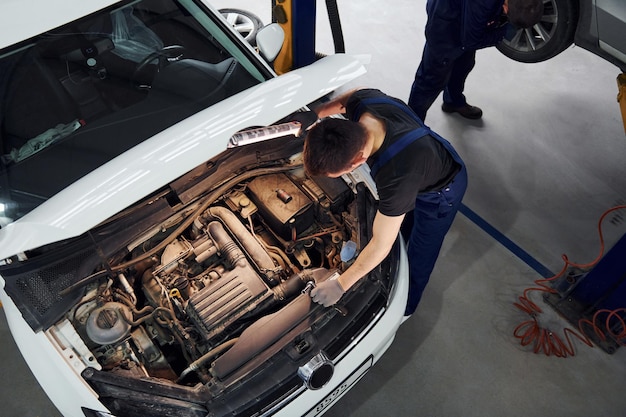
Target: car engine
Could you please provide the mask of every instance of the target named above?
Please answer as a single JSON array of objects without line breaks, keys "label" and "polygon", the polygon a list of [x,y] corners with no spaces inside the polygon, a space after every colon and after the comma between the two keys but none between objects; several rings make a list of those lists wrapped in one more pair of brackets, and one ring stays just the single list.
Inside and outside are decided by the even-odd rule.
[{"label": "car engine", "polygon": [[305,290],[344,269],[355,254],[342,255],[342,249],[348,242],[360,248],[360,237],[352,190],[342,180],[325,178],[312,180],[300,170],[277,170],[237,184],[210,204],[197,203],[191,216],[177,214],[142,235],[128,246],[123,266],[115,269],[108,279],[92,283],[83,298],[67,316],[92,353],[103,371],[135,378],[159,378],[182,384],[218,384],[246,373],[246,365],[268,348],[279,349],[292,338],[289,333],[302,331],[312,324],[307,320],[314,306]]}]

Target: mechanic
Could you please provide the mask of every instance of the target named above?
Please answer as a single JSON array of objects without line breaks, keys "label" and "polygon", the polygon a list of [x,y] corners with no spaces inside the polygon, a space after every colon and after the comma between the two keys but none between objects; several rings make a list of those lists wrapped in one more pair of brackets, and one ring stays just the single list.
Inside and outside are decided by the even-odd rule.
[{"label": "mechanic", "polygon": [[428,0],[426,7],[428,18],[425,29],[426,42],[423,51],[422,59],[416,72],[409,98],[408,104],[424,122],[428,109],[443,90],[443,100],[442,111],[449,113],[458,113],[467,119],[481,119],[482,109],[468,104],[464,95],[465,82],[469,74],[474,67],[476,50],[495,45],[505,38],[512,39],[518,28],[528,28],[539,22],[543,14],[543,0]]},{"label": "mechanic", "polygon": [[[335,304],[347,290],[379,264],[389,253],[401,229],[408,241],[408,253],[410,268],[410,280],[409,297],[404,316],[409,316],[415,311],[435,264],[444,238],[451,225],[467,187],[467,175],[464,163],[449,142],[430,130],[405,103],[376,89],[357,89],[345,93],[314,110],[322,119],[310,129],[305,139],[303,155],[305,169],[310,176],[338,177],[351,171],[363,163],[368,163],[379,194],[379,203],[373,226],[373,236],[350,267],[336,279],[320,283],[310,292],[314,301],[327,306]],[[345,113],[346,118],[324,118],[337,113]]]}]

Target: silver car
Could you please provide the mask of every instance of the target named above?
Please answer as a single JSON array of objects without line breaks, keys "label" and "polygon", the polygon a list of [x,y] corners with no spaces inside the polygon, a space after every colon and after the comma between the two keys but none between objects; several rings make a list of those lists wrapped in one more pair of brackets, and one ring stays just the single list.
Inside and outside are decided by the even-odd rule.
[{"label": "silver car", "polygon": [[574,43],[579,46],[603,58],[619,67],[622,72],[626,72],[626,3],[622,0],[544,0],[544,13],[541,21],[531,28],[518,31],[512,39],[504,41],[497,46],[500,51],[510,58],[522,62],[541,62],[553,57],[567,48]]}]

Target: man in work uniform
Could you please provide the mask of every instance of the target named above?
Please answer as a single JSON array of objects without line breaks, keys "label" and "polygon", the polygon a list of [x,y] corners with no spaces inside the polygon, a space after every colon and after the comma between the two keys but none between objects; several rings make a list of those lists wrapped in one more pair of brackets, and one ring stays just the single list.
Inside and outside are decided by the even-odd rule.
[{"label": "man in work uniform", "polygon": [[306,171],[311,175],[340,176],[367,162],[379,193],[379,205],[374,221],[372,238],[349,268],[339,278],[321,283],[310,292],[313,300],[326,306],[334,305],[348,289],[380,263],[390,251],[404,222],[409,225],[408,252],[410,268],[410,291],[405,316],[409,316],[415,311],[435,264],[444,238],[451,225],[467,187],[467,175],[464,163],[450,143],[426,127],[406,104],[375,89],[357,89],[344,94],[316,110],[319,117],[342,113],[349,119],[325,118],[310,129],[305,140],[303,157]]},{"label": "man in work uniform", "polygon": [[428,18],[425,30],[426,42],[423,51],[422,59],[416,72],[408,103],[421,120],[425,120],[427,111],[439,94],[443,91],[443,100],[442,111],[450,113],[458,113],[465,118],[478,119],[482,117],[482,109],[468,104],[464,95],[465,82],[475,63],[476,50],[496,45],[505,37],[512,38],[518,29],[528,28],[538,23],[543,14],[543,0],[428,0],[426,7]]}]

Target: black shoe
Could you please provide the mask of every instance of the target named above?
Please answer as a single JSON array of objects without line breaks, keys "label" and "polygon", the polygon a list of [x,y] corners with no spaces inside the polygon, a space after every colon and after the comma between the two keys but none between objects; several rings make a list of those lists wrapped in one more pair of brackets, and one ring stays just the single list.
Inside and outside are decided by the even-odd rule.
[{"label": "black shoe", "polygon": [[480,119],[483,113],[481,109],[478,107],[467,104],[459,107],[455,107],[445,103],[442,103],[442,110],[447,113],[459,113],[463,117],[469,119]]}]

